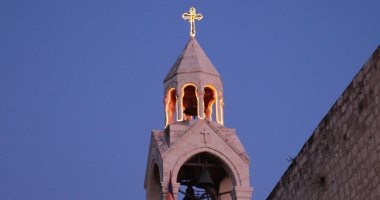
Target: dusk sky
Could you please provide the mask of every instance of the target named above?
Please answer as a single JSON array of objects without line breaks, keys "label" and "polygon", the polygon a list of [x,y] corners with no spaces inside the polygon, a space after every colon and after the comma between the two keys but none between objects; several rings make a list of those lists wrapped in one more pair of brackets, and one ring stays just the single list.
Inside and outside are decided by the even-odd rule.
[{"label": "dusk sky", "polygon": [[193,5],[205,18],[197,24],[197,39],[221,75],[224,84],[225,126],[236,130],[251,160],[251,182],[254,189],[253,200],[265,200],[290,163],[287,159],[296,155],[321,120],[380,43],[380,0],[359,1],[319,0],[228,1],[224,0],[163,0],[157,1],[131,0],[0,0],[0,200],[107,200],[146,199],[143,186],[151,129],[164,129],[163,79],[180,54],[189,37],[189,24],[180,17],[186,11]]}]

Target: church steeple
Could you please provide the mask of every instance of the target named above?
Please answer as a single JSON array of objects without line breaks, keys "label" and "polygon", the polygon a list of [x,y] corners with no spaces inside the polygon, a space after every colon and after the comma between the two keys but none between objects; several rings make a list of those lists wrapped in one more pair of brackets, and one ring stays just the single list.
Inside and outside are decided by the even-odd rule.
[{"label": "church steeple", "polygon": [[165,103],[166,125],[171,124],[177,121],[189,120],[194,118],[205,119],[217,122],[223,126],[223,85],[219,74],[202,48],[194,37],[191,36],[183,51],[164,79],[165,93]]},{"label": "church steeple", "polygon": [[181,54],[164,79],[164,100],[166,121],[164,130],[153,130],[151,135],[144,186],[146,190],[146,200],[185,199],[200,199],[251,200],[253,189],[250,184],[249,173],[249,166],[250,160],[243,147],[234,129],[223,127],[223,85],[219,74],[195,38],[195,27],[194,20],[198,20],[204,17],[191,8],[189,13],[184,13],[183,18],[189,21],[191,26],[190,33],[190,38]]}]

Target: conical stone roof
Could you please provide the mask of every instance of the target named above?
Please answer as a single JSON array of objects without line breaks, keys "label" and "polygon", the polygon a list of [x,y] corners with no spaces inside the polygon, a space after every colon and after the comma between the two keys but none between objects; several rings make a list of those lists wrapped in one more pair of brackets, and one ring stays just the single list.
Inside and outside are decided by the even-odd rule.
[{"label": "conical stone roof", "polygon": [[188,73],[203,73],[219,77],[221,76],[219,74],[204,51],[195,38],[191,37],[185,47],[182,53],[179,57],[166,76],[164,82],[177,75],[177,74]]}]

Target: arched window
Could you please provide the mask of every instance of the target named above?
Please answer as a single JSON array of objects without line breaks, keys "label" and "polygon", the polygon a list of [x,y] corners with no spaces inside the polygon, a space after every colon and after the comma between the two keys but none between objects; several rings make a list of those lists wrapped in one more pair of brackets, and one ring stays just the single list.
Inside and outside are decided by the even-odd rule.
[{"label": "arched window", "polygon": [[196,95],[197,90],[195,86],[193,85],[188,85],[183,88],[183,93],[184,91],[182,102],[183,102],[182,106],[183,106],[184,119],[187,120],[194,118],[196,118],[198,115],[198,104],[197,93]]},{"label": "arched window", "polygon": [[215,112],[213,115],[213,111],[215,108],[216,94],[216,90],[210,86],[206,86],[204,89],[204,111],[206,118],[207,119],[211,121],[214,119],[215,119]]},{"label": "arched window", "polygon": [[217,200],[224,199],[222,200],[232,199],[231,192],[233,188],[233,183],[228,169],[225,165],[220,159],[213,155],[209,153],[204,152],[195,155],[192,157],[182,165],[177,176],[177,180],[180,184],[180,194],[179,199],[200,199]]},{"label": "arched window", "polygon": [[177,101],[176,96],[176,90],[173,88],[169,90],[166,97],[166,106],[165,110],[166,114],[166,126],[175,122],[176,110],[176,105]]}]

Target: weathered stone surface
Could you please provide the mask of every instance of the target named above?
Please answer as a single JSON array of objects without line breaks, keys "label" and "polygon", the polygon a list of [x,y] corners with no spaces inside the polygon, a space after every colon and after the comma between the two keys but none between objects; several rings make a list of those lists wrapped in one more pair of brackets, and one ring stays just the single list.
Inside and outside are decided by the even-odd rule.
[{"label": "weathered stone surface", "polygon": [[[171,180],[173,194],[176,199],[181,184],[189,190],[187,196],[202,195],[189,191],[196,188],[208,195],[217,196],[222,195],[222,199],[247,200],[251,199],[253,189],[250,184],[249,173],[249,158],[234,129],[223,127],[224,122],[223,109],[224,105],[223,94],[223,85],[219,74],[197,41],[192,37],[164,80],[165,129],[152,131],[144,185],[147,200],[164,200],[168,194],[169,179]],[[201,180],[205,173],[207,178],[205,182]]]},{"label": "weathered stone surface", "polygon": [[379,102],[380,96],[380,45],[367,62],[359,72],[328,113],[322,120],[277,184],[267,199],[270,200],[312,200],[316,199],[331,200],[380,200],[380,106]]},{"label": "weathered stone surface", "polygon": [[[250,185],[249,172],[249,166],[250,160],[239,140],[234,129],[226,128],[215,122],[204,120],[190,120],[188,121],[178,122],[169,126],[163,131],[152,131],[151,144],[149,152],[145,182],[145,188],[149,187],[150,178],[149,176],[152,172],[154,165],[158,166],[163,197],[167,192],[167,186],[171,171],[172,173],[172,180],[176,180],[178,172],[184,163],[193,156],[199,153],[206,152],[213,154],[222,160],[227,166],[231,170],[231,174],[234,178],[234,183],[233,194],[237,197],[233,199],[245,200],[251,199],[253,189]],[[179,183],[175,183],[177,188],[173,187],[174,194],[177,196],[178,192]]]},{"label": "weathered stone surface", "polygon": [[197,73],[201,72],[205,74],[209,74],[214,76],[221,77],[217,71],[195,38],[190,38],[184,49],[182,53],[176,61],[166,76],[164,81],[165,81],[179,74]]},{"label": "weathered stone surface", "polygon": [[[210,122],[214,120],[223,125],[224,121],[223,110],[224,106],[223,93],[223,86],[221,78],[215,67],[213,65],[204,51],[195,38],[190,38],[183,51],[164,79],[164,98],[166,121],[166,125],[175,122],[189,119],[184,114],[186,109],[184,104],[186,104],[184,99],[186,87],[195,87],[194,95],[196,96],[197,105],[187,105],[190,107],[197,107],[197,116],[201,119],[208,119]],[[212,100],[207,101],[207,97],[212,97]],[[214,119],[212,119],[212,113],[215,113]],[[192,92],[188,91],[188,95],[191,96]],[[206,90],[211,90],[212,95]],[[213,111],[213,103],[215,108]],[[187,115],[191,115],[188,112]]]}]

